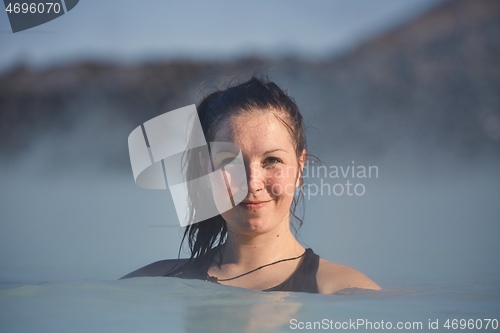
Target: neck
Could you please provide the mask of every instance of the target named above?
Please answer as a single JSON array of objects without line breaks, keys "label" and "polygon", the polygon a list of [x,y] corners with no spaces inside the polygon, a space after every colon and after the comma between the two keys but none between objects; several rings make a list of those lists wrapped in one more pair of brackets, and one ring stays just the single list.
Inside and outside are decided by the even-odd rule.
[{"label": "neck", "polygon": [[290,230],[289,223],[280,223],[278,227],[266,233],[256,235],[241,233],[229,230],[227,239],[225,244],[223,260],[222,264],[231,264],[249,268],[254,268],[255,266],[262,265],[278,260],[291,257],[298,256],[303,253],[304,249],[295,238]]}]

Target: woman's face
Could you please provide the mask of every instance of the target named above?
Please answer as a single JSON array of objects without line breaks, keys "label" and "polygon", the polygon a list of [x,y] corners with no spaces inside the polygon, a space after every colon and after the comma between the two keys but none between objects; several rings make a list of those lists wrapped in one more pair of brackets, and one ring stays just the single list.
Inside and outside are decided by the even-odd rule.
[{"label": "woman's face", "polygon": [[[289,133],[284,124],[271,113],[264,114],[257,111],[244,115],[234,116],[225,121],[217,133],[214,141],[232,142],[240,147],[246,171],[246,180],[241,177],[232,177],[230,168],[226,168],[226,177],[232,192],[243,191],[246,195],[242,202],[237,205],[232,209],[221,214],[227,223],[228,231],[249,235],[269,232],[283,223],[289,223],[289,213],[295,190],[299,185],[299,172],[305,162],[305,150],[299,159],[296,155],[295,148]],[[234,157],[234,152],[212,150],[213,162],[216,169],[225,164]]]}]

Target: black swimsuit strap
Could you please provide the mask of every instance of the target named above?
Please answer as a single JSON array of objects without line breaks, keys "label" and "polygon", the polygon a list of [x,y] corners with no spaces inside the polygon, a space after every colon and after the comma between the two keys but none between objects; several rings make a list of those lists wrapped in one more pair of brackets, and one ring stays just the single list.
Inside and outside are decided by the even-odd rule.
[{"label": "black swimsuit strap", "polygon": [[[292,275],[283,282],[271,288],[262,291],[290,291],[299,292],[318,293],[318,289],[317,285],[316,276],[318,270],[320,257],[312,251],[309,247],[305,252],[299,265]],[[183,266],[168,274],[167,276],[191,279],[199,279],[217,283],[214,279],[210,279],[208,271],[213,262],[218,249],[219,248],[213,248],[206,253],[202,258],[196,259],[190,263]]]},{"label": "black swimsuit strap", "polygon": [[312,249],[308,248],[301,262],[293,274],[283,282],[276,286],[263,291],[290,291],[299,292],[318,293],[318,289],[316,277],[319,266],[319,261],[320,257],[314,253]]}]

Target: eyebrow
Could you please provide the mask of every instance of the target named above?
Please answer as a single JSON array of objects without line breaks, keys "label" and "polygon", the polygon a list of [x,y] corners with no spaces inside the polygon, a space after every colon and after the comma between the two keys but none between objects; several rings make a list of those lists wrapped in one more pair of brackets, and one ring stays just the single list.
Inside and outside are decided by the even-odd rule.
[{"label": "eyebrow", "polygon": [[278,151],[288,152],[287,151],[281,148],[278,148],[264,152],[264,156],[265,155]]},{"label": "eyebrow", "polygon": [[[287,151],[281,148],[277,148],[275,149],[269,150],[263,153],[263,155],[267,155],[277,151],[280,151],[287,152]],[[226,153],[236,155],[236,153],[231,151],[226,151],[222,150],[222,151],[215,152],[214,156],[216,156],[220,154]]]},{"label": "eyebrow", "polygon": [[225,154],[237,155],[237,153],[233,151],[223,150],[219,151],[216,151],[214,155]]}]

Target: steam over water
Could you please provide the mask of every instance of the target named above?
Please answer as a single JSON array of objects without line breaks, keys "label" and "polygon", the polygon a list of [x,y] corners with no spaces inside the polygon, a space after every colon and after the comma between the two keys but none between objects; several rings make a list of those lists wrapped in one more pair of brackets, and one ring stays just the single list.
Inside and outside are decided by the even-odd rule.
[{"label": "steam over water", "polygon": [[[430,146],[428,159],[399,149],[380,157],[321,154],[323,168],[330,170],[319,177],[317,164],[309,164],[309,170],[316,168],[316,177],[307,177],[304,189],[306,209],[304,223],[299,232],[299,239],[326,259],[356,267],[384,286],[405,285],[405,278],[428,280],[458,278],[462,276],[474,277],[497,276],[499,272],[498,257],[500,246],[497,237],[500,231],[498,199],[500,195],[499,161],[494,156],[480,155],[472,159],[435,152]],[[87,278],[115,279],[140,266],[156,260],[176,257],[182,232],[168,191],[143,190],[136,186],[127,165],[117,169],[99,166],[99,159],[75,158],[75,163],[58,164],[41,158],[53,154],[65,142],[55,137],[35,144],[31,151],[11,164],[4,163],[1,170],[2,194],[0,260],[0,276],[5,281],[46,281]],[[375,167],[377,171],[370,175],[333,173],[334,168],[341,170]],[[75,147],[86,145],[82,142],[73,142]],[[353,184],[349,193],[346,182]]]}]

